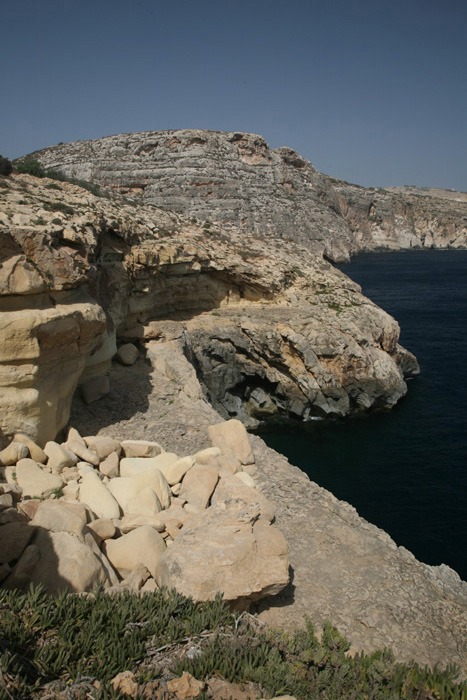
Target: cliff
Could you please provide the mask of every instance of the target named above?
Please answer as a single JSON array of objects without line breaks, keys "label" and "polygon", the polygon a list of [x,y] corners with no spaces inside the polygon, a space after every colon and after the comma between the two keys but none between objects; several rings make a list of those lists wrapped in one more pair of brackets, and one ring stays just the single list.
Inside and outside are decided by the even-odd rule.
[{"label": "cliff", "polygon": [[270,149],[262,137],[252,134],[198,130],[178,130],[114,135],[98,139],[55,146],[31,154],[45,167],[59,170],[70,176],[92,181],[112,190],[171,211],[202,220],[233,224],[245,232],[261,236],[266,241],[279,238],[298,243],[334,261],[348,260],[356,252],[387,249],[467,247],[467,195],[436,190],[409,188],[364,188],[325,176],[316,170],[310,162],[288,147]]},{"label": "cliff", "polygon": [[398,345],[399,327],[393,319],[361,295],[359,287],[331,265],[297,245],[271,239],[265,249],[264,241],[234,229],[187,219],[151,206],[98,197],[79,187],[24,175],[4,179],[0,194],[2,203],[0,219],[1,252],[0,289],[2,346],[0,383],[4,388],[0,402],[1,435],[25,432],[43,444],[67,424],[71,399],[78,384],[100,377],[103,386],[118,339],[144,337],[147,322],[169,320],[183,339],[184,353],[193,362],[207,397],[225,418],[238,417],[251,425],[264,418],[288,415],[305,419],[315,415],[345,415],[370,408],[392,406],[406,391],[404,377],[419,371],[414,357]]}]

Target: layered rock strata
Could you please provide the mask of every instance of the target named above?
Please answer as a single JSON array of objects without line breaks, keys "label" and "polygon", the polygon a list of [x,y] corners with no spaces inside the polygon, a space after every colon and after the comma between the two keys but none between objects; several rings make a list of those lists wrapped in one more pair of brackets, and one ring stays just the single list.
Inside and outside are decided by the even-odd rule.
[{"label": "layered rock strata", "polygon": [[[79,382],[89,402],[109,391],[108,372],[119,342],[136,341],[144,352],[144,342],[152,338],[173,338],[193,364],[207,396],[224,418],[238,417],[253,426],[260,420],[281,415],[304,419],[317,415],[347,415],[355,411],[392,406],[406,392],[405,378],[419,371],[414,357],[398,345],[399,328],[396,322],[362,295],[358,286],[328,263],[294,244],[260,240],[236,229],[190,221],[157,208],[98,197],[74,185],[26,176],[4,177],[0,191],[0,332],[3,337],[0,358],[0,428],[4,442],[15,433],[25,433],[42,445],[67,424],[72,396]],[[129,350],[134,361],[139,351]]]},{"label": "layered rock strata", "polygon": [[205,220],[232,224],[265,239],[278,237],[296,242],[334,260],[345,260],[359,251],[387,249],[467,247],[467,194],[415,188],[364,188],[325,176],[316,170],[310,162],[288,147],[271,149],[261,136],[246,133],[199,130],[178,130],[114,135],[103,138],[54,146],[31,154],[47,168],[57,169],[73,177],[90,180],[110,189],[175,212]]}]

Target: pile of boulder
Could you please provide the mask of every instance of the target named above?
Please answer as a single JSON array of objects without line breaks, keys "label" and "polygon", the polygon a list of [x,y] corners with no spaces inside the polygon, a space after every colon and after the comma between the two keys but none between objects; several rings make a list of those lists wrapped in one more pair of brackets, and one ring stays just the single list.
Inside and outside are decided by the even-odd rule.
[{"label": "pile of boulder", "polygon": [[213,599],[218,591],[236,608],[247,608],[250,602],[282,590],[290,578],[286,540],[274,524],[274,511],[270,502],[254,487],[254,459],[247,432],[239,421],[233,420],[208,427],[212,447],[184,457],[164,450],[157,442],[141,440],[118,440],[101,435],[83,437],[71,427],[64,443],[50,441],[42,448],[25,435],[18,433],[0,455],[0,587],[26,589],[30,583],[43,585],[50,593],[90,591],[101,584],[111,592],[123,590],[150,591],[165,585],[197,600]]}]

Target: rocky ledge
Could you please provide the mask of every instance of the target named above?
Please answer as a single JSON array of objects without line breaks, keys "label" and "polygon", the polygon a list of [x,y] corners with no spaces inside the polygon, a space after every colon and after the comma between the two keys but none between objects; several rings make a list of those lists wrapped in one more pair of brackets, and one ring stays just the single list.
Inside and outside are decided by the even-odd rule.
[{"label": "rocky ledge", "polygon": [[96,196],[75,185],[23,175],[2,179],[0,194],[0,331],[3,337],[0,352],[0,441],[22,431],[41,444],[52,439],[67,424],[72,396],[79,382],[89,402],[97,399],[109,390],[108,372],[118,344],[128,340],[173,339],[192,362],[207,397],[224,418],[239,418],[249,425],[282,415],[305,420],[313,416],[344,416],[355,412],[392,406],[407,392],[404,378],[419,372],[415,357],[398,345],[399,327],[393,319],[362,295],[359,287],[330,264],[297,245],[248,236],[233,227],[209,225],[149,206]]},{"label": "rocky ledge", "polygon": [[55,146],[31,154],[46,167],[60,170],[69,176],[86,179],[116,191],[174,212],[213,222],[231,223],[245,231],[261,235],[264,240],[280,238],[297,242],[318,254],[334,260],[345,260],[357,252],[385,249],[392,250],[414,248],[465,248],[467,244],[467,194],[424,188],[365,188],[323,175],[307,160],[288,147],[271,149],[261,136],[245,133],[186,129],[182,130],[123,134]]}]

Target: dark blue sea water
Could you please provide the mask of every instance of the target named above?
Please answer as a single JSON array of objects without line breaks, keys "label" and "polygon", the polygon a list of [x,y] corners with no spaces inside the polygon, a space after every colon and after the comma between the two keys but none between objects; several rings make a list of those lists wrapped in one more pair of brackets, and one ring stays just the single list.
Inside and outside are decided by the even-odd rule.
[{"label": "dark blue sea water", "polygon": [[430,564],[446,563],[467,579],[467,251],[412,251],[400,253],[358,255],[350,264],[340,266],[345,273],[361,285],[365,294],[397,319],[402,329],[400,342],[417,355],[421,368],[420,376],[409,381],[409,393],[392,411],[334,422],[314,422],[303,427],[283,428],[262,435],[269,445],[285,455],[319,484],[355,506],[361,516],[387,531],[396,542],[412,551],[418,559]]}]

